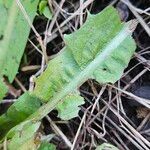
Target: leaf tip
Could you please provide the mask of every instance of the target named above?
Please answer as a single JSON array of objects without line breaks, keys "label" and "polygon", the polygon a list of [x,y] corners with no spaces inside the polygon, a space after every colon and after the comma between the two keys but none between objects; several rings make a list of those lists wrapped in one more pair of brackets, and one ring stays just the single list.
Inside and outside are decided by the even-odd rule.
[{"label": "leaf tip", "polygon": [[137,19],[133,19],[129,21],[128,20],[127,24],[129,32],[131,32],[132,33],[136,28],[138,24],[138,20]]}]

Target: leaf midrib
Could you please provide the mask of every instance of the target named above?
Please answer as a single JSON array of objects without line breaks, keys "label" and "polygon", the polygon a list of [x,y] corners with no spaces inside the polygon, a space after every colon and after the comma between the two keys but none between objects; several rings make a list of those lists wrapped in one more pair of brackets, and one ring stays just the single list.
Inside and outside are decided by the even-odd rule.
[{"label": "leaf midrib", "polygon": [[87,65],[87,66],[83,71],[78,74],[80,75],[77,76],[62,90],[46,104],[44,105],[40,108],[27,119],[32,119],[37,121],[42,119],[44,117],[51,111],[55,108],[58,103],[63,100],[63,99],[67,94],[71,92],[83,83],[92,76],[93,73],[97,68],[112,52],[122,43],[125,38],[131,34],[131,33],[128,28],[129,27],[129,23],[122,28],[122,29],[110,42],[97,56],[91,63]]}]

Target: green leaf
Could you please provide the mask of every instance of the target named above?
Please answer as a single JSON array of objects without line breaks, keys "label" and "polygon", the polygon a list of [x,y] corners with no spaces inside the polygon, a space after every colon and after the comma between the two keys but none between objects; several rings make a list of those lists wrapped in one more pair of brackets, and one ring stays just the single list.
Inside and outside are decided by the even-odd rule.
[{"label": "green leaf", "polygon": [[119,150],[119,149],[111,144],[107,143],[104,143],[102,144],[95,149],[97,150]]},{"label": "green leaf", "polygon": [[[1,91],[0,95],[0,99],[1,99],[5,96],[7,87],[3,81],[3,76],[7,77],[10,83],[12,83],[17,73],[21,58],[25,48],[27,40],[30,30],[30,28],[22,13],[19,9],[16,3],[16,1],[12,0],[4,0],[6,1],[1,0],[0,3],[0,14],[1,18],[0,25],[0,70],[0,89],[6,89]],[[23,5],[31,21],[32,21],[36,14],[37,4],[38,6],[38,1],[36,0],[32,1],[30,0],[22,0],[21,2]]]},{"label": "green leaf", "polygon": [[42,0],[39,4],[39,12],[42,16],[42,13],[46,18],[51,19],[52,19],[52,14],[48,6],[48,4],[47,0]]},{"label": "green leaf", "polygon": [[43,14],[44,10],[48,3],[47,0],[41,0],[41,2],[39,4],[39,13],[42,14]]},{"label": "green leaf", "polygon": [[54,144],[46,142],[45,142],[41,143],[41,144],[38,150],[56,150],[56,146]]},{"label": "green leaf", "polygon": [[7,90],[8,90],[3,81],[3,78],[0,78],[0,102],[1,100],[5,95],[6,92],[7,94]]},{"label": "green leaf", "polygon": [[46,6],[43,12],[43,15],[50,20],[52,19],[52,14],[48,6]]},{"label": "green leaf", "polygon": [[[50,61],[47,68],[41,76],[37,78],[35,87],[34,91],[30,95],[18,101],[10,107],[7,113],[0,117],[0,132],[2,132],[2,137],[11,127],[22,121],[29,116],[29,113],[25,113],[26,114],[22,119],[22,115],[19,116],[20,112],[24,114],[24,113],[26,109],[22,109],[23,104],[21,104],[21,100],[22,101],[26,102],[27,106],[35,100],[30,100],[33,95],[33,99],[38,96],[42,103],[46,103],[41,107],[37,110],[39,106],[39,100],[32,105],[33,110],[29,111],[32,115],[27,119],[35,120],[39,120],[41,119],[54,109],[57,108],[59,112],[59,116],[64,119],[71,118],[77,116],[77,111],[79,110],[79,106],[83,103],[83,98],[79,94],[77,90],[85,81],[91,78],[97,80],[99,83],[104,84],[109,82],[112,83],[116,82],[121,76],[136,48],[135,43],[131,36],[133,29],[132,21],[125,23],[121,23],[117,11],[112,7],[108,7],[100,13],[96,15],[89,15],[87,20],[85,24],[78,30],[72,34],[65,36],[65,40],[66,46],[54,59]],[[11,112],[11,117],[7,116],[8,112]],[[18,112],[14,111],[17,105]],[[17,114],[17,119],[13,117]],[[33,106],[38,103],[37,107]],[[11,123],[14,121],[16,123]]]},{"label": "green leaf", "polygon": [[72,93],[67,95],[64,100],[63,103],[59,103],[56,108],[58,110],[58,114],[60,114],[57,116],[64,120],[68,120],[77,116],[78,116],[78,113],[80,109],[81,108],[77,107],[83,104],[84,104],[84,98],[80,96],[79,95],[76,91],[76,93]]},{"label": "green leaf", "polygon": [[27,93],[24,94],[11,106],[10,107],[5,114],[3,114],[0,118],[0,139],[13,127],[19,123],[25,120],[28,116],[36,111],[40,106],[40,100],[38,98],[30,96],[27,91]]},{"label": "green leaf", "polygon": [[[66,47],[61,51],[57,57],[50,61],[48,66],[44,73],[36,80],[36,85],[33,94],[38,97],[44,102],[50,101],[38,110],[31,118],[41,119],[58,105],[62,101],[63,103],[68,94],[72,93],[74,91],[87,80],[91,78],[96,80],[102,84],[109,83],[113,83],[117,81],[122,75],[124,70],[127,66],[136,48],[135,43],[131,36],[133,26],[131,21],[127,23],[121,23],[119,16],[116,10],[112,7],[108,7],[100,13],[96,15],[89,15],[86,22],[80,29],[73,33],[65,36]],[[74,103],[73,100],[69,102]]]},{"label": "green leaf", "polygon": [[[7,145],[9,150],[16,150],[14,149],[21,150],[27,150],[31,149],[32,150],[36,150],[38,145],[38,143],[37,145],[35,141],[36,135],[36,133],[39,128],[40,124],[40,122],[32,123],[34,122],[27,121],[13,128],[7,135],[8,143]],[[10,136],[11,138],[9,141]]]}]

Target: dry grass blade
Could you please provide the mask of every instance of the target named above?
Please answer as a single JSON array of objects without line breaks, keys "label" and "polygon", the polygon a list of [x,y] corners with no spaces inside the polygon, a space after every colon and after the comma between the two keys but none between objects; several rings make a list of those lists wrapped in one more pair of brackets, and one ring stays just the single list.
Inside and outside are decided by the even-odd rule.
[{"label": "dry grass blade", "polygon": [[135,16],[139,22],[143,27],[149,36],[150,38],[150,28],[149,27],[145,22],[142,17],[138,14],[136,9],[135,8],[130,2],[129,0],[120,0],[126,4]]}]

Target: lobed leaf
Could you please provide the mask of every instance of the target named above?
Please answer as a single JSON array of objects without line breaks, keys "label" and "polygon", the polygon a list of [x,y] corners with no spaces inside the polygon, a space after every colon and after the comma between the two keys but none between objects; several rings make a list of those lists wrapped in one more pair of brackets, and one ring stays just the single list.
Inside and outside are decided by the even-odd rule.
[{"label": "lobed leaf", "polygon": [[[60,53],[57,57],[50,61],[49,65],[45,71],[36,81],[36,85],[33,94],[38,97],[44,102],[50,101],[34,115],[36,116],[43,116],[56,107],[60,101],[64,101],[66,98],[66,96],[74,91],[87,80],[91,78],[96,80],[102,84],[109,83],[113,83],[117,81],[121,76],[124,70],[127,66],[136,48],[135,43],[131,36],[132,30],[130,31],[132,25],[132,21],[125,23],[121,23],[117,11],[112,7],[108,7],[100,13],[96,15],[89,15],[87,20],[85,24],[81,28],[75,32],[69,35],[65,35],[65,39],[66,47]],[[74,102],[70,100],[70,103],[74,103]],[[58,115],[62,118],[64,116]]]},{"label": "lobed leaf", "polygon": [[[27,119],[36,120],[40,120],[45,116],[51,111],[56,108],[59,112],[59,116],[64,119],[69,119],[76,116],[80,106],[84,103],[82,98],[77,91],[79,86],[87,80],[91,78],[97,80],[99,83],[104,84],[109,82],[112,83],[116,82],[121,76],[128,63],[134,52],[136,47],[134,41],[131,36],[132,30],[132,22],[125,23],[121,23],[117,11],[112,7],[108,7],[100,13],[96,15],[90,15],[87,20],[85,24],[78,30],[72,34],[65,36],[65,40],[66,46],[54,59],[50,61],[47,68],[41,76],[37,78],[35,88],[33,92],[28,96],[21,99],[10,107],[7,113],[0,117],[0,132],[4,130],[3,135],[12,127],[20,122],[24,120],[31,114],[33,114]],[[36,108],[34,110],[30,111],[22,118],[22,115],[17,115],[18,121],[12,116],[21,112],[23,113],[26,112],[22,107],[22,101],[28,101],[27,106],[31,104],[32,108]],[[38,103],[38,107],[34,107],[32,98],[38,97],[36,104]],[[44,104],[39,109],[40,101],[47,104]],[[11,118],[6,114],[12,110],[10,114]],[[20,107],[18,112],[14,111],[15,109]],[[10,127],[4,127],[10,122]],[[11,125],[11,121],[16,123],[12,124]]]}]

